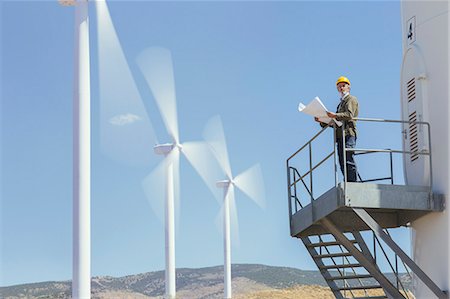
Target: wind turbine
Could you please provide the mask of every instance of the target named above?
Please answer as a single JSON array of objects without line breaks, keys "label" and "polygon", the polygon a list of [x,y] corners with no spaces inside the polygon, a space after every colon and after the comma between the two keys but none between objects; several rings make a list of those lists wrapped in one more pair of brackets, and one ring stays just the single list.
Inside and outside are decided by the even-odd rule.
[{"label": "wind turbine", "polygon": [[[165,222],[165,276],[166,298],[175,298],[176,294],[175,267],[175,212],[179,197],[179,164],[180,154],[183,154],[194,168],[201,174],[206,173],[208,168],[206,155],[208,154],[208,149],[206,144],[201,142],[189,142],[181,143],[179,137],[173,69],[171,54],[167,49],[156,47],[151,47],[141,53],[137,59],[137,63],[143,74],[152,92],[167,130],[171,139],[171,143],[161,144],[157,144],[154,148],[154,152],[158,155],[164,155],[164,160],[143,180],[143,187],[151,203],[155,205],[155,200],[151,199],[155,191],[152,183],[155,179],[165,177],[165,210],[164,214]],[[162,186],[156,186],[158,189]]]},{"label": "wind turbine", "polygon": [[[209,121],[206,127],[203,135],[213,154],[216,158],[222,170],[227,178],[216,182],[216,186],[223,189],[222,215],[223,219],[224,264],[224,298],[232,298],[231,279],[231,233],[230,229],[231,219],[235,222],[236,228],[238,227],[237,222],[237,214],[235,200],[235,187],[244,193],[258,205],[263,209],[265,204],[265,194],[262,173],[260,166],[256,164],[240,174],[234,177],[232,174],[223,127],[220,117],[216,116]],[[205,181],[210,185],[209,180]]]}]

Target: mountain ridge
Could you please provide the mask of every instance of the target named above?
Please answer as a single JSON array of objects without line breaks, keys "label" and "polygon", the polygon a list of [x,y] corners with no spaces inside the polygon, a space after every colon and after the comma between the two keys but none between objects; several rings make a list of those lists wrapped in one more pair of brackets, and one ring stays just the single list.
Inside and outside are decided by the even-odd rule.
[{"label": "mountain ridge", "polygon": [[[318,270],[304,270],[288,267],[267,266],[260,264],[232,264],[232,286],[234,295],[243,295],[253,292],[275,289],[286,289],[301,285],[313,285],[324,288],[328,288],[325,281]],[[162,298],[165,289],[164,278],[164,271],[156,271],[118,277],[108,276],[96,276],[91,279],[92,299],[115,298],[125,299],[156,298]],[[212,266],[201,268],[178,268],[176,272],[177,298],[196,299],[223,298],[223,266]],[[71,281],[48,281],[0,287],[0,297],[7,299],[25,298],[54,299],[63,299],[70,298],[71,292]],[[408,283],[407,279],[401,279]]]}]

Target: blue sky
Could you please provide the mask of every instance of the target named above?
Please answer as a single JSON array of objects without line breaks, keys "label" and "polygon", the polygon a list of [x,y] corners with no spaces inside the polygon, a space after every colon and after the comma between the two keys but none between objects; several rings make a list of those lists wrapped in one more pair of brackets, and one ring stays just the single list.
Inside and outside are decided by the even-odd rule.
[{"label": "blue sky", "polygon": [[[178,108],[180,134],[184,140],[200,140],[205,122],[218,113],[223,121],[233,173],[238,173],[259,162],[263,171],[266,194],[266,209],[262,210],[242,194],[236,196],[240,229],[240,245],[232,250],[232,263],[254,263],[310,269],[316,268],[300,241],[289,236],[285,160],[320,129],[310,118],[297,112],[298,101],[307,102],[318,95],[331,110],[339,103],[334,81],[341,75],[347,75],[352,83],[352,92],[360,100],[360,117],[400,119],[399,85],[401,58],[401,29],[399,1],[373,2],[324,2],[320,1],[264,2],[130,2],[112,1],[109,7],[123,49],[159,140],[163,142],[170,141],[151,94],[135,62],[137,55],[149,46],[163,46],[172,52]],[[1,3],[1,266],[0,286],[41,281],[71,279],[72,228],[72,115],[74,10],[51,2],[6,1]],[[99,139],[99,111],[98,66],[95,6],[91,2],[92,170],[92,275],[119,276],[164,269],[164,233],[162,224],[152,211],[140,183],[156,164],[131,167],[117,163],[101,153]],[[181,210],[176,240],[176,267],[201,267],[223,264],[222,237],[214,223],[219,207],[213,196],[186,161],[181,164]],[[358,146],[363,147],[400,147],[400,128],[381,130],[361,124]],[[360,161],[361,172],[369,173],[378,167],[377,161]],[[401,165],[397,159],[396,170],[398,181],[402,181]],[[401,244],[408,247],[407,234],[402,232]]]}]

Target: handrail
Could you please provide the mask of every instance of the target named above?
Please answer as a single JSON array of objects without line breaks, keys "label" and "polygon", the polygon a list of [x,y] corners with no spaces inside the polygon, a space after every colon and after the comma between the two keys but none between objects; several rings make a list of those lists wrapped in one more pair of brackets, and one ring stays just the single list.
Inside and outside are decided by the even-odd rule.
[{"label": "handrail", "polygon": [[[286,160],[288,183],[289,205],[289,218],[290,222],[293,214],[291,201],[293,196],[292,195],[291,187],[296,195],[296,189],[297,183],[302,182],[303,185],[310,197],[311,204],[314,200],[313,189],[313,171],[316,169],[332,156],[335,155],[335,150],[329,154],[323,159],[313,166],[312,161],[312,142],[325,131],[328,127],[324,127],[317,133],[306,143]],[[289,165],[290,160],[300,152],[308,147],[309,153],[309,166],[310,170],[303,174],[300,174],[296,168]],[[308,187],[303,179],[309,175],[310,177],[310,185],[308,189]],[[293,170],[294,177],[291,181],[291,169]],[[301,203],[295,194],[296,199],[300,203],[300,207],[303,208]],[[297,204],[295,204],[296,212],[297,210]],[[337,177],[336,180],[337,183]]]},{"label": "handrail", "polygon": [[329,127],[323,127],[316,135],[312,137],[309,141],[293,154],[287,159],[287,162],[300,152],[302,150],[315,139],[321,134],[322,134],[322,132],[326,130]]},{"label": "handrail", "polygon": [[[295,185],[295,184],[304,178],[308,175],[310,174],[322,164],[329,158],[333,155],[334,152],[332,152],[329,154],[323,159],[313,167],[307,172],[299,177],[299,178],[290,185],[291,186]],[[298,174],[298,171],[297,172]]]},{"label": "handrail", "polygon": [[413,151],[397,150],[367,149],[363,149],[347,148],[345,145],[345,125],[341,125],[342,139],[343,148],[344,170],[344,197],[346,197],[347,169],[346,152],[349,151],[357,152],[359,151],[367,153],[368,152],[389,152],[392,156],[392,153],[410,154],[423,155],[429,156],[429,164],[430,172],[429,183],[429,187],[430,201],[432,198],[433,181],[432,170],[431,131],[429,122],[419,121],[413,121],[395,120],[375,118],[351,118],[356,121],[371,122],[376,122],[395,123],[423,125],[427,127],[428,146],[428,150]]}]

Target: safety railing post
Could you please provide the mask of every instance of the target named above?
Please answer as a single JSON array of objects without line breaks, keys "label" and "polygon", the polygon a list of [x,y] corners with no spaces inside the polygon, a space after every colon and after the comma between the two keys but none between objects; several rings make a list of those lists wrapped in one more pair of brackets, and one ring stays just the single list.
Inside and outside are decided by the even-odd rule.
[{"label": "safety railing post", "polygon": [[399,255],[395,254],[395,260],[396,276],[396,286],[398,290],[399,288],[399,277],[398,262],[398,256]]},{"label": "safety railing post", "polygon": [[309,144],[309,165],[310,183],[310,193],[311,203],[312,203],[314,199],[313,192],[313,174],[312,167],[313,169],[312,160],[312,147],[310,142]]},{"label": "safety railing post", "polygon": [[344,184],[344,198],[345,200],[347,193],[346,195],[347,176],[347,167],[346,150],[345,135],[345,131],[344,126],[345,128],[345,121],[342,125],[341,129],[342,131],[342,147],[341,151],[343,158],[342,156],[343,162],[343,166]]},{"label": "safety railing post", "polygon": [[[294,204],[295,212],[299,211],[298,210],[297,195],[297,191],[296,184],[293,185],[294,193]],[[296,181],[296,172],[293,170],[292,169],[293,175],[293,180]],[[291,215],[293,214],[291,210]]]},{"label": "safety railing post", "polygon": [[391,182],[392,186],[394,184],[393,173],[393,157],[392,152],[388,153],[390,154],[390,172]]},{"label": "safety railing post", "polygon": [[[287,170],[288,192],[288,200],[289,218],[289,228],[291,224],[292,212],[292,202],[291,185],[290,174],[289,159],[286,163]],[[294,174],[295,176],[295,171]],[[296,205],[296,200],[295,203]]]},{"label": "safety railing post", "polygon": [[428,138],[429,162],[429,166],[430,172],[429,170],[430,182],[429,194],[430,200],[429,198],[430,207],[431,209],[433,202],[433,198],[432,194],[433,190],[433,180],[432,161],[432,156],[431,137],[430,123],[425,123],[427,127]]},{"label": "safety railing post", "polygon": [[375,265],[377,262],[377,258],[376,249],[376,245],[375,234],[376,233],[372,232],[373,236],[373,250]]},{"label": "safety railing post", "polygon": [[[312,155],[312,146],[310,141],[309,146],[309,167],[310,185],[310,193],[311,207],[313,207],[313,203],[314,199],[313,192],[313,174]],[[311,218],[315,220],[315,217],[314,208],[312,208],[311,211]]]},{"label": "safety railing post", "polygon": [[333,130],[333,146],[334,166],[334,171],[335,183],[335,187],[337,187],[338,183],[338,172],[337,168],[336,145],[336,130]]}]

